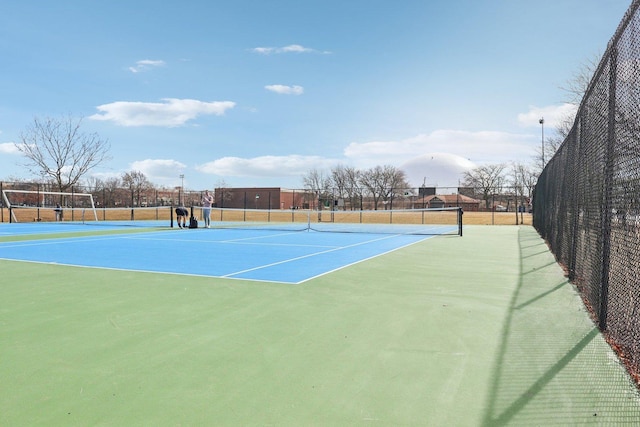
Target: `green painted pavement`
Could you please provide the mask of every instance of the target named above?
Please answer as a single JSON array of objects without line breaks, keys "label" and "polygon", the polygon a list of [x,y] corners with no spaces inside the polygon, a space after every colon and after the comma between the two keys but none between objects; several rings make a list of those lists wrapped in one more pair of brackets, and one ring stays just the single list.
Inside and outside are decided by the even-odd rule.
[{"label": "green painted pavement", "polygon": [[587,315],[581,301],[532,227],[468,226],[464,236],[431,239],[297,285],[161,275],[0,261],[3,280],[0,288],[0,426],[174,425],[336,426],[340,425],[421,426],[563,425],[634,425],[640,423],[640,400],[634,385]]}]

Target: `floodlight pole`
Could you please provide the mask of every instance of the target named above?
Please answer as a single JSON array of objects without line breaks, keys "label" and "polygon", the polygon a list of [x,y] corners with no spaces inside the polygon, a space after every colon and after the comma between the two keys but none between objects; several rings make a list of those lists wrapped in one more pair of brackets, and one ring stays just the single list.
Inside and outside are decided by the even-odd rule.
[{"label": "floodlight pole", "polygon": [[179,193],[179,203],[181,206],[183,201],[182,199],[184,191],[184,174],[180,174],[179,176],[181,180],[181,185]]},{"label": "floodlight pole", "polygon": [[544,170],[545,164],[545,153],[544,134],[544,117],[540,118],[539,122],[541,125],[541,149],[542,167]]}]

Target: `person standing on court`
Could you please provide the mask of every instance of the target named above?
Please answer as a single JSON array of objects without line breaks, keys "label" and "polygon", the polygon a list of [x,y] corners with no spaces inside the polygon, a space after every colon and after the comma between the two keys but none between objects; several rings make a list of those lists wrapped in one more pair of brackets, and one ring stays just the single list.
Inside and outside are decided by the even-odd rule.
[{"label": "person standing on court", "polygon": [[212,205],[214,200],[212,196],[207,189],[204,194],[202,199],[203,209],[203,217],[205,229],[210,227],[210,218]]},{"label": "person standing on court", "polygon": [[63,219],[63,211],[60,205],[61,204],[56,204],[56,206],[54,210],[56,219],[56,221],[62,221]]}]

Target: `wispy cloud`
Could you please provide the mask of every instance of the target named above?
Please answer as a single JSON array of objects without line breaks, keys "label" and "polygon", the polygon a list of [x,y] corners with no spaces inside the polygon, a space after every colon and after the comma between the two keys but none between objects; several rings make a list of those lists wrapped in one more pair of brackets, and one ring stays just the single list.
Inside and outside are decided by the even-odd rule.
[{"label": "wispy cloud", "polygon": [[265,86],[266,90],[280,94],[293,95],[299,95],[303,94],[304,90],[303,86],[296,86],[298,85],[291,86],[276,84],[274,85],[269,85]]},{"label": "wispy cloud", "polygon": [[177,179],[179,174],[183,172],[186,168],[186,165],[178,161],[170,159],[144,159],[146,160],[135,161],[130,164],[131,170],[140,171],[152,182],[162,185],[178,185]]},{"label": "wispy cloud", "polygon": [[526,158],[534,155],[533,145],[536,141],[535,136],[527,134],[518,134],[495,131],[479,131],[475,132],[444,129],[403,139],[380,141],[352,142],[344,150],[345,157],[357,165],[365,166],[385,163],[399,164],[426,153],[438,152],[455,154],[477,163],[490,162],[506,162],[516,159]]},{"label": "wispy cloud", "polygon": [[532,158],[535,154],[537,135],[507,133],[494,131],[477,131],[438,130],[431,133],[417,135],[403,139],[380,141],[354,142],[346,146],[340,158],[298,155],[282,156],[263,156],[251,158],[233,157],[220,158],[197,166],[197,170],[204,173],[228,177],[254,177],[263,178],[297,176],[302,176],[313,169],[328,170],[339,164],[346,164],[362,169],[386,164],[405,167],[415,185],[420,185],[427,174],[429,182],[437,182],[441,184],[457,184],[460,173],[482,163],[497,163]]},{"label": "wispy cloud", "polygon": [[228,101],[206,102],[190,99],[164,98],[162,103],[155,103],[120,101],[101,105],[96,107],[99,113],[89,116],[89,120],[110,121],[118,125],[127,127],[144,126],[175,127],[183,125],[187,122],[203,115],[223,115],[226,111],[235,107],[235,102]]},{"label": "wispy cloud", "polygon": [[320,169],[333,167],[339,162],[339,160],[315,156],[290,155],[288,156],[263,156],[251,158],[229,157],[225,157],[197,166],[196,169],[204,173],[223,176],[277,177],[280,176],[300,176],[315,168]]},{"label": "wispy cloud", "polygon": [[567,120],[574,120],[578,108],[576,105],[568,103],[564,103],[559,105],[554,105],[543,107],[530,106],[529,112],[518,114],[518,122],[523,126],[529,127],[540,126],[539,120],[544,117],[545,127],[552,128],[556,128],[561,123]]},{"label": "wispy cloud", "polygon": [[[134,161],[128,165],[127,170],[93,171],[90,176],[102,180],[106,180],[114,178],[121,178],[124,173],[135,171],[142,172],[153,184],[168,187],[174,187],[181,184],[180,174],[184,173],[187,167],[184,163],[171,159],[146,159],[144,160]],[[185,186],[188,184],[185,176]]]},{"label": "wispy cloud", "polygon": [[309,53],[326,54],[330,54],[330,51],[321,51],[316,49],[305,47],[301,45],[295,44],[282,47],[260,47],[252,48],[251,51],[255,53],[266,55],[276,54],[297,53]]},{"label": "wispy cloud", "polygon": [[135,66],[129,67],[129,71],[133,73],[137,73],[150,70],[150,69],[165,66],[166,64],[163,60],[150,60],[146,59],[142,60],[136,62]]},{"label": "wispy cloud", "polygon": [[21,154],[16,145],[12,142],[8,142],[6,143],[0,143],[0,153],[7,154]]}]

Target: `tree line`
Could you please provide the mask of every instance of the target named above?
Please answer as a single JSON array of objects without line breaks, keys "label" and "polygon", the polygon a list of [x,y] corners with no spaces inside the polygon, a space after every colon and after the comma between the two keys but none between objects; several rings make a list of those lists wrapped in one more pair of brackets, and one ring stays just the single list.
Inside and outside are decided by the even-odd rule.
[{"label": "tree line", "polygon": [[378,210],[381,202],[385,208],[393,198],[404,195],[404,192],[409,191],[410,185],[407,181],[405,172],[391,165],[377,166],[365,170],[361,170],[350,166],[336,165],[327,173],[313,168],[303,176],[303,183],[304,189],[316,194],[320,200],[341,199],[347,202],[351,209],[356,209],[364,197],[372,197],[374,209]]}]

